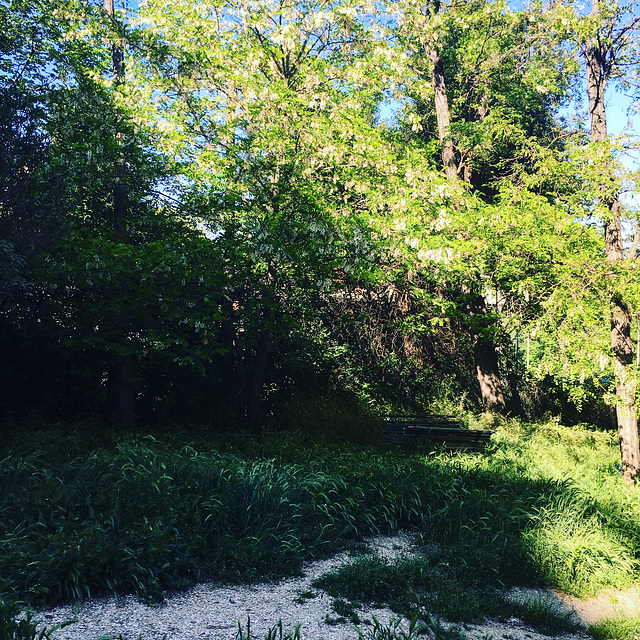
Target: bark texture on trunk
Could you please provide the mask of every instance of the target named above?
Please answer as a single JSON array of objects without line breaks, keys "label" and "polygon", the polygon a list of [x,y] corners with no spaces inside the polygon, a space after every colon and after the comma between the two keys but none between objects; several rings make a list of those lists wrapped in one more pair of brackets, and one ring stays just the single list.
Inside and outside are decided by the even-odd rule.
[{"label": "bark texture on trunk", "polygon": [[624,483],[631,487],[634,486],[636,476],[640,467],[640,446],[638,434],[637,415],[635,401],[635,376],[628,370],[633,358],[633,353],[629,353],[627,357],[620,353],[630,341],[625,340],[629,330],[628,322],[629,316],[628,309],[623,305],[614,305],[611,322],[612,330],[612,346],[614,350],[614,366],[616,382],[616,412],[618,427],[618,434]]},{"label": "bark texture on trunk", "polygon": [[433,48],[427,47],[427,54],[432,66],[432,82],[435,96],[435,107],[438,130],[439,140],[442,147],[442,159],[447,179],[452,180],[457,179],[458,174],[455,157],[455,150],[453,142],[450,135],[450,115],[443,62],[438,52]]},{"label": "bark texture on trunk", "polygon": [[502,389],[501,380],[498,371],[498,366],[495,348],[492,342],[484,340],[478,338],[474,346],[474,354],[476,362],[476,369],[482,397],[483,405],[486,413],[498,412],[499,413],[505,413],[506,409],[506,405]]},{"label": "bark texture on trunk", "polygon": [[[630,335],[631,316],[629,308],[613,282],[611,298],[610,335],[616,384],[616,410],[623,476],[625,483],[633,488],[640,465],[640,450],[635,399],[636,382],[635,374],[632,370],[633,358],[633,345]],[[611,63],[607,56],[608,52],[600,40],[595,40],[584,50],[591,128],[591,142],[603,142],[607,140],[607,124],[605,104],[605,89],[612,70]],[[607,216],[604,226],[606,259],[612,263],[623,261],[624,257],[620,205],[618,195],[600,203],[607,206]],[[599,17],[599,0],[593,0],[592,16]]]},{"label": "bark texture on trunk", "polygon": [[498,367],[498,359],[494,342],[491,338],[484,335],[488,327],[486,302],[483,296],[474,296],[469,303],[469,313],[476,321],[478,326],[474,327],[474,356],[476,364],[476,372],[481,394],[484,410],[488,413],[495,412],[506,413],[506,404]]}]

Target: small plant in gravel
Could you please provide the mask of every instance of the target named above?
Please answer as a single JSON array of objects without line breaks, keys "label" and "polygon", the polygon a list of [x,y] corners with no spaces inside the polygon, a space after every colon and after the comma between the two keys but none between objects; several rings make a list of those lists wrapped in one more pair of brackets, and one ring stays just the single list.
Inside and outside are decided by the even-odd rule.
[{"label": "small plant in gravel", "polygon": [[295,603],[302,605],[304,605],[307,601],[318,597],[318,592],[311,590],[306,590],[301,592],[294,600]]},{"label": "small plant in gravel", "polygon": [[[264,640],[302,640],[299,625],[295,626],[293,631],[285,631],[282,620],[278,620],[276,624],[268,630],[266,634],[263,636]],[[250,618],[247,618],[247,625],[245,630],[240,622],[238,622],[238,630],[236,636],[236,640],[257,640],[256,636],[252,635]]]},{"label": "small plant in gravel", "polygon": [[410,583],[405,573],[397,570],[397,565],[392,563],[377,555],[369,555],[358,557],[315,580],[313,586],[322,588],[335,598],[345,598],[352,601],[358,601],[373,604],[386,604],[391,600],[397,600],[401,599],[408,604],[415,599]]},{"label": "small plant in gravel", "polygon": [[547,597],[539,597],[520,602],[508,602],[505,611],[520,619],[526,624],[534,627],[539,631],[547,635],[557,635],[561,633],[576,633],[584,628],[580,622],[575,611],[559,608],[558,603],[551,595]]},{"label": "small plant in gravel", "polygon": [[421,636],[433,640],[463,640],[465,636],[458,628],[445,629],[429,616],[426,622],[415,617],[406,624],[402,618],[394,618],[386,625],[380,623],[376,617],[372,615],[373,623],[371,628],[364,630],[356,629],[358,640],[414,640]]},{"label": "small plant in gravel", "polygon": [[333,611],[339,616],[338,620],[349,620],[352,624],[356,624],[360,623],[360,618],[357,612],[355,604],[349,601],[341,598],[337,598],[333,600],[332,605]]}]

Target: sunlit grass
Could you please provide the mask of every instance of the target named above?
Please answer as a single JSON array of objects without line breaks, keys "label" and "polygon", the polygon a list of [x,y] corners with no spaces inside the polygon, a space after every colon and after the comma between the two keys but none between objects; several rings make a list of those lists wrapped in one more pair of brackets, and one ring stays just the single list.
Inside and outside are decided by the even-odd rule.
[{"label": "sunlit grass", "polygon": [[619,615],[599,621],[589,627],[589,633],[598,640],[637,640],[640,636],[640,616],[630,616],[623,614]]},{"label": "sunlit grass", "polygon": [[312,440],[302,431],[267,433],[259,444],[238,434],[216,439],[203,432],[158,431],[154,436],[118,435],[93,425],[16,431],[3,439],[0,472],[0,586],[9,596],[38,603],[109,593],[135,592],[147,600],[161,600],[165,591],[183,588],[202,580],[253,580],[298,573],[303,559],[319,557],[360,542],[366,536],[405,529],[413,532],[419,545],[432,550],[425,557],[388,562],[372,557],[358,559],[364,593],[335,591],[335,599],[382,601],[405,613],[425,609],[452,620],[478,620],[504,607],[504,591],[511,586],[548,584],[576,594],[594,593],[606,586],[625,586],[638,580],[637,542],[640,538],[640,502],[637,493],[626,490],[616,471],[617,447],[614,435],[582,428],[566,428],[553,421],[533,425],[512,421],[500,423],[487,453],[452,456],[427,452],[408,455],[380,443],[369,446],[359,427],[357,444],[341,443],[337,437]]}]

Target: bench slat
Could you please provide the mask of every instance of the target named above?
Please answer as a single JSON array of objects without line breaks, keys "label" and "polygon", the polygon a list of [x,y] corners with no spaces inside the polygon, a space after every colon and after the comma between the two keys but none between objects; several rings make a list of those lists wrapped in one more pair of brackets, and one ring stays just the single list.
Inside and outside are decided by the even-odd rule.
[{"label": "bench slat", "polygon": [[431,414],[433,415],[399,415],[383,416],[383,433],[386,440],[395,444],[416,444],[420,439],[442,446],[449,452],[468,450],[479,450],[487,446],[493,432],[489,430],[472,430],[461,428],[460,424],[453,416]]}]

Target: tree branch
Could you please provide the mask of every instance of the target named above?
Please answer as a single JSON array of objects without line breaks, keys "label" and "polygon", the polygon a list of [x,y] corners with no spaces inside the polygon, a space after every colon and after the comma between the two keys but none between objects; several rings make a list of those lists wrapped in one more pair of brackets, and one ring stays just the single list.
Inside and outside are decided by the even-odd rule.
[{"label": "tree branch", "polygon": [[638,246],[640,242],[640,227],[638,227],[635,233],[630,251],[628,255],[628,260],[635,260],[637,256],[637,252]]}]

